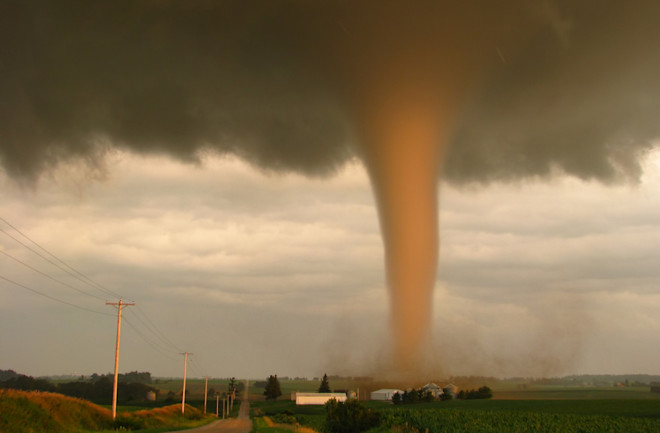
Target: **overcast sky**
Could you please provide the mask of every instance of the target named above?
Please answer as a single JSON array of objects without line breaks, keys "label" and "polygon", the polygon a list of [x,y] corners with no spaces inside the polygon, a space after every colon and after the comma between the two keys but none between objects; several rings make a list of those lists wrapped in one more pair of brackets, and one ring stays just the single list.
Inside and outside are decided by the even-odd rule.
[{"label": "overcast sky", "polygon": [[[105,287],[137,303],[125,309],[120,370],[145,370],[161,376],[180,375],[182,359],[177,349],[195,353],[192,375],[263,377],[268,374],[315,377],[323,373],[372,374],[387,343],[387,290],[384,282],[383,253],[376,211],[365,170],[358,162],[348,164],[333,178],[312,180],[299,175],[269,176],[236,159],[207,156],[201,165],[184,164],[165,157],[141,157],[117,151],[108,159],[105,179],[90,181],[88,170],[74,164],[61,168],[30,191],[1,176],[2,217],[55,255]],[[610,187],[560,176],[550,182],[527,182],[458,189],[442,184],[440,221],[441,257],[434,304],[434,353],[439,374],[546,375],[577,373],[659,373],[660,296],[658,292],[660,156],[648,158],[640,185]],[[105,316],[63,305],[6,282],[0,283],[2,367],[34,375],[112,371],[116,320],[113,308],[103,302],[117,300],[75,280],[1,233],[2,251],[99,299],[82,294],[35,273],[4,255],[0,259],[0,275],[56,298],[109,315]],[[3,222],[1,230],[29,244]],[[154,324],[171,344],[148,329]]]},{"label": "overcast sky", "polygon": [[[436,377],[461,374],[546,376],[573,373],[660,373],[658,262],[660,70],[660,2],[597,4],[571,0],[443,1],[353,0],[317,1],[277,0],[58,2],[0,0],[0,284],[0,366],[33,375],[108,372],[113,368],[116,310],[104,304],[123,298],[137,304],[125,309],[120,369],[149,371],[160,376],[181,375],[182,351],[192,352],[192,375],[263,377],[267,375],[375,374],[388,368],[388,290],[385,275],[403,275],[393,257],[429,243],[426,259],[435,255],[433,241],[403,234],[410,226],[432,234],[435,169],[439,170],[439,264],[433,299],[433,337],[425,351],[426,370]],[[431,265],[391,286],[400,289],[434,274],[433,259],[408,262]],[[76,280],[58,259],[84,274]],[[387,227],[384,250],[379,221]],[[386,271],[384,256],[394,265]]]}]

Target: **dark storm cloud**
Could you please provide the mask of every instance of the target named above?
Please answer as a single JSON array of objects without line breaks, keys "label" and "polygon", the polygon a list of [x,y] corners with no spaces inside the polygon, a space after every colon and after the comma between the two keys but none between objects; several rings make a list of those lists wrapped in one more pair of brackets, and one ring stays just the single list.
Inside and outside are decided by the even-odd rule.
[{"label": "dark storm cloud", "polygon": [[205,146],[240,155],[253,162],[272,169],[289,169],[312,173],[328,171],[348,158],[345,127],[315,74],[308,72],[303,61],[308,55],[303,34],[314,37],[300,13],[305,11],[283,2],[253,1],[181,2],[123,1],[104,2],[71,1],[67,2],[3,2],[0,16],[2,69],[0,113],[1,156],[6,168],[14,174],[29,176],[58,159],[72,155],[88,155],[107,142],[141,152],[165,152],[183,159],[195,159],[195,152]]},{"label": "dark storm cloud", "polygon": [[[382,70],[342,65],[357,60],[352,45],[381,52],[405,52],[406,45],[448,37],[445,30],[455,12],[468,24],[471,8],[478,12],[479,24],[515,19],[526,31],[513,42],[493,42],[474,56],[485,57],[481,81],[473,86],[454,131],[444,172],[452,182],[483,181],[549,174],[556,167],[583,178],[607,180],[638,176],[640,156],[660,134],[657,119],[660,112],[660,57],[656,55],[660,32],[654,21],[660,14],[658,2],[640,1],[634,5],[586,1],[506,2],[497,7],[478,0],[463,6],[422,1],[407,5],[390,2],[226,1],[192,1],[41,2],[5,1],[0,3],[0,158],[7,172],[27,179],[70,155],[93,158],[109,144],[143,152],[163,152],[191,161],[203,147],[236,154],[264,168],[318,174],[331,172],[354,154],[351,114],[345,94],[347,73],[367,74],[358,83],[378,77]],[[459,47],[481,31],[477,25],[448,36]],[[418,9],[421,30],[410,36]],[[406,25],[395,22],[401,16],[408,20]],[[446,58],[447,68],[452,69],[453,58]]]},{"label": "dark storm cloud", "polygon": [[445,174],[451,181],[513,179],[523,176],[547,176],[556,168],[585,179],[597,179],[609,182],[625,178],[636,179],[640,172],[640,158],[660,135],[660,57],[655,52],[660,43],[660,28],[656,25],[660,13],[660,3],[642,0],[632,5],[621,2],[557,1],[552,20],[555,24],[538,31],[526,41],[520,52],[510,58],[503,53],[502,62],[468,103],[457,129],[448,157]]}]

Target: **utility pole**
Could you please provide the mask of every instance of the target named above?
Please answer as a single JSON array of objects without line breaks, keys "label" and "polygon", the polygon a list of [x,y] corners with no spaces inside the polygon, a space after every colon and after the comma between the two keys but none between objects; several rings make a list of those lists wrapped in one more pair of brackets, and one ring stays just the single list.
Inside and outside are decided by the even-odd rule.
[{"label": "utility pole", "polygon": [[187,363],[188,355],[192,355],[192,353],[186,352],[180,354],[184,355],[184,371],[183,382],[182,401],[182,405],[181,410],[182,414],[184,413],[185,409],[185,401],[186,385]]},{"label": "utility pole", "polygon": [[205,379],[205,383],[204,402],[204,408],[203,413],[206,414],[207,408],[207,402],[208,384],[208,376],[206,376]]},{"label": "utility pole", "polygon": [[219,400],[220,394],[218,393],[216,393],[216,418],[220,417],[219,416]]},{"label": "utility pole", "polygon": [[117,308],[118,312],[117,328],[116,343],[115,364],[114,375],[113,392],[112,409],[112,418],[114,421],[116,417],[117,399],[118,373],[118,362],[120,342],[121,320],[122,313],[122,309],[127,306],[132,306],[136,304],[132,303],[124,303],[121,298],[118,303],[114,303],[106,302],[106,305],[111,305]]}]

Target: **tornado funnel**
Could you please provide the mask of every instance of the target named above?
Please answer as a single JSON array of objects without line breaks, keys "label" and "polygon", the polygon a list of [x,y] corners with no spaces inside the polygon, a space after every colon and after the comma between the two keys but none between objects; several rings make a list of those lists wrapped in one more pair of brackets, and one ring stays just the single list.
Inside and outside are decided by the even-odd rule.
[{"label": "tornado funnel", "polygon": [[345,34],[340,53],[339,71],[358,135],[360,149],[369,173],[378,206],[384,245],[388,288],[390,295],[391,356],[392,364],[399,375],[411,376],[419,371],[423,349],[430,336],[433,292],[437,272],[438,250],[438,183],[446,146],[462,105],[488,66],[501,59],[499,46],[506,46],[518,29],[510,24],[522,9],[518,2],[510,2],[495,13],[488,2],[466,2],[459,5],[447,5],[442,2],[415,2],[413,6],[397,2],[370,3],[370,8],[361,11],[354,9],[341,22]]}]

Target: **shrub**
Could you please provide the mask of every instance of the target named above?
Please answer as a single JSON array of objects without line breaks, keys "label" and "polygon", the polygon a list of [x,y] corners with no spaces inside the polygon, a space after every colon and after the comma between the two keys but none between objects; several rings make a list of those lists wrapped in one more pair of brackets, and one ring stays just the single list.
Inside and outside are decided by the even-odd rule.
[{"label": "shrub", "polygon": [[380,421],[380,413],[367,409],[356,400],[352,399],[342,402],[332,399],[325,404],[327,414],[324,426],[324,430],[329,433],[356,433],[366,431],[379,425]]}]

